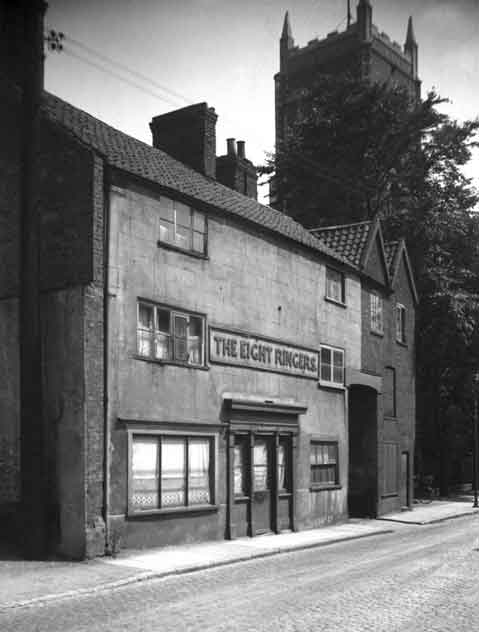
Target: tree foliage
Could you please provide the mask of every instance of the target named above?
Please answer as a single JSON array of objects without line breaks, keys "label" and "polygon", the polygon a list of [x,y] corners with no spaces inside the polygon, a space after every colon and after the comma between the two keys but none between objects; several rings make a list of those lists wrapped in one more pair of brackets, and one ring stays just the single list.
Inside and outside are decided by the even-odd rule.
[{"label": "tree foliage", "polygon": [[[464,420],[470,420],[472,394],[471,375],[479,366],[479,212],[475,211],[479,198],[471,183],[461,170],[471,157],[471,149],[477,145],[478,120],[459,123],[439,110],[445,100],[432,91],[421,102],[413,101],[403,88],[369,83],[345,76],[320,78],[313,94],[297,115],[297,120],[275,155],[270,157],[265,171],[276,171],[276,187],[289,213],[308,227],[337,224],[381,216],[387,239],[406,238],[416,277],[420,298],[417,323],[417,377],[419,442],[429,447],[431,463],[424,466],[430,469],[439,462],[437,470],[444,492],[449,476],[451,437],[464,436]],[[455,429],[452,418],[459,420]],[[452,416],[451,410],[462,411]]]}]

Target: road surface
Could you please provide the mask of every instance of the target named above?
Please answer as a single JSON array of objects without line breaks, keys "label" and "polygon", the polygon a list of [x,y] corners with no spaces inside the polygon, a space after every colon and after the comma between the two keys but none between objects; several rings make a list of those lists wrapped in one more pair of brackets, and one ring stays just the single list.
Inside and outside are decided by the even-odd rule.
[{"label": "road surface", "polygon": [[143,582],[95,595],[78,597],[40,605],[13,609],[0,615],[0,631],[5,632],[100,632],[109,631],[147,632],[151,631],[172,632],[194,631],[317,632],[474,632],[479,631],[479,516],[470,516],[428,526],[390,525],[397,529],[394,533],[250,561],[200,572]]}]

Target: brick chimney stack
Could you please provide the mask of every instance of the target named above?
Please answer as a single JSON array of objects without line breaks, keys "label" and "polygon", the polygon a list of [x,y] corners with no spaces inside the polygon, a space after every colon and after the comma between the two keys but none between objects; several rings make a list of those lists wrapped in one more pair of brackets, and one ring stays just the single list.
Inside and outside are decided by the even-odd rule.
[{"label": "brick chimney stack", "polygon": [[216,125],[217,117],[214,108],[209,108],[207,103],[203,102],[160,115],[153,118],[150,124],[153,138],[153,146],[164,151],[175,158],[207,176],[215,179],[216,171]]},{"label": "brick chimney stack", "polygon": [[217,180],[226,186],[254,199],[257,199],[257,176],[256,169],[252,162],[246,158],[245,151],[245,141],[241,141],[236,142],[234,138],[229,138],[227,141],[227,151],[226,155],[218,157],[216,161],[216,168]]}]

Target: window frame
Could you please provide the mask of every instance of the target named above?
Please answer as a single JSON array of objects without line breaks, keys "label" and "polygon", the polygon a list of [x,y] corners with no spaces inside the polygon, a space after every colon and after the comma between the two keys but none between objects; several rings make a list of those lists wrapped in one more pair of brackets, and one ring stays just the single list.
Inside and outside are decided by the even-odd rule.
[{"label": "window frame", "polygon": [[[329,301],[341,306],[346,307],[346,280],[344,272],[341,271],[331,266],[326,266],[325,277],[325,300]],[[341,290],[341,298],[340,300],[328,294],[328,273],[333,273],[340,276]]]},{"label": "window frame", "polygon": [[[397,394],[396,371],[395,367],[391,366],[385,366],[385,372],[384,377],[386,376],[386,372],[390,370],[392,392],[390,393],[391,397],[392,410],[390,411],[386,410],[386,402],[383,403],[384,409],[384,416],[390,419],[397,419]],[[383,390],[385,391],[385,387],[384,384],[385,380],[383,378]],[[388,394],[384,391],[384,397]]]},{"label": "window frame", "polygon": [[[342,348],[333,346],[326,344],[320,344],[319,351],[319,366],[318,370],[319,382],[320,385],[332,388],[341,389],[345,389],[345,350]],[[329,380],[323,378],[322,373],[323,362],[322,361],[322,349],[329,350],[331,353],[330,373],[331,379]],[[334,375],[334,353],[339,351],[342,355],[342,381],[338,382],[333,379]]]},{"label": "window frame", "polygon": [[[127,492],[127,517],[139,517],[180,513],[178,514],[199,512],[218,511],[217,501],[218,495],[216,476],[218,453],[218,436],[216,432],[188,430],[170,430],[137,428],[128,430]],[[161,507],[161,455],[158,474],[158,507],[154,508],[140,509],[134,506],[132,501],[133,491],[133,446],[135,438],[156,438],[159,453],[161,453],[161,439],[183,439],[185,443],[185,504],[165,507]],[[189,503],[188,495],[189,487],[188,483],[189,479],[189,459],[188,440],[206,439],[209,444],[209,464],[208,469],[210,502],[205,504]]]},{"label": "window frame", "polygon": [[395,321],[396,337],[396,342],[405,345],[407,344],[406,327],[407,308],[401,303],[396,303],[396,317]]},{"label": "window frame", "polygon": [[[337,439],[316,437],[311,437],[309,445],[309,458],[310,480],[310,491],[320,491],[340,489],[342,487],[340,481],[340,461],[339,442]],[[317,463],[313,465],[311,462],[312,446],[334,446],[336,450],[336,459],[334,463]],[[335,478],[335,482],[328,483],[324,483],[313,481],[313,467],[320,469],[325,469],[330,467],[334,464]]]},{"label": "window frame", "polygon": [[[138,359],[163,364],[170,364],[190,368],[207,370],[207,319],[205,314],[184,309],[183,308],[155,302],[141,297],[137,297],[136,302],[136,344],[135,357]],[[177,359],[175,351],[175,340],[182,337],[175,335],[175,318],[183,318],[189,320],[191,317],[199,319],[202,327],[201,340],[201,359],[199,363],[190,362],[188,360]],[[149,342],[150,350],[150,354],[145,354],[140,351],[140,307],[143,305],[153,310],[153,326],[149,333],[150,338]],[[168,358],[158,358],[155,354],[155,349],[156,337],[159,335],[167,336],[168,340]],[[169,312],[169,329],[168,333],[158,328],[158,311]],[[185,338],[188,351],[188,342],[189,338],[187,334]]]},{"label": "window frame", "polygon": [[[164,195],[160,195],[159,221],[160,225],[159,236],[157,242],[157,246],[171,249],[200,258],[208,258],[208,217],[206,212],[191,205],[187,202]],[[177,233],[177,225],[184,229],[188,229],[189,247],[184,247],[180,245],[174,239],[173,241],[162,239],[161,232],[162,227],[161,222],[172,225],[175,236]],[[181,205],[189,208],[190,216],[190,226],[184,226],[177,221],[177,205]],[[168,219],[162,215],[161,206],[163,198],[172,203],[174,215],[172,220]],[[202,251],[194,249],[194,233],[202,234],[204,242]],[[194,224],[195,213],[203,218],[204,226],[204,232],[195,229]],[[167,230],[171,229],[168,225]]]},{"label": "window frame", "polygon": [[[384,300],[382,296],[379,292],[370,289],[369,294],[369,317],[370,331],[377,335],[384,336]],[[376,319],[373,310],[374,305],[373,301],[373,297],[378,301],[375,307],[380,307],[379,314],[380,312],[380,326],[376,326],[375,321]]]}]

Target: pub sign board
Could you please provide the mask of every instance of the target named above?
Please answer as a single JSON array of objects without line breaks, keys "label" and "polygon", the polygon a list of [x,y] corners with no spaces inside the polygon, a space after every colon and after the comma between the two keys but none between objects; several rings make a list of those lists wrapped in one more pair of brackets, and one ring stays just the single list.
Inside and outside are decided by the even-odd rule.
[{"label": "pub sign board", "polygon": [[209,326],[209,363],[216,363],[290,375],[317,380],[318,379],[319,355],[317,351],[246,333],[217,328]]}]

